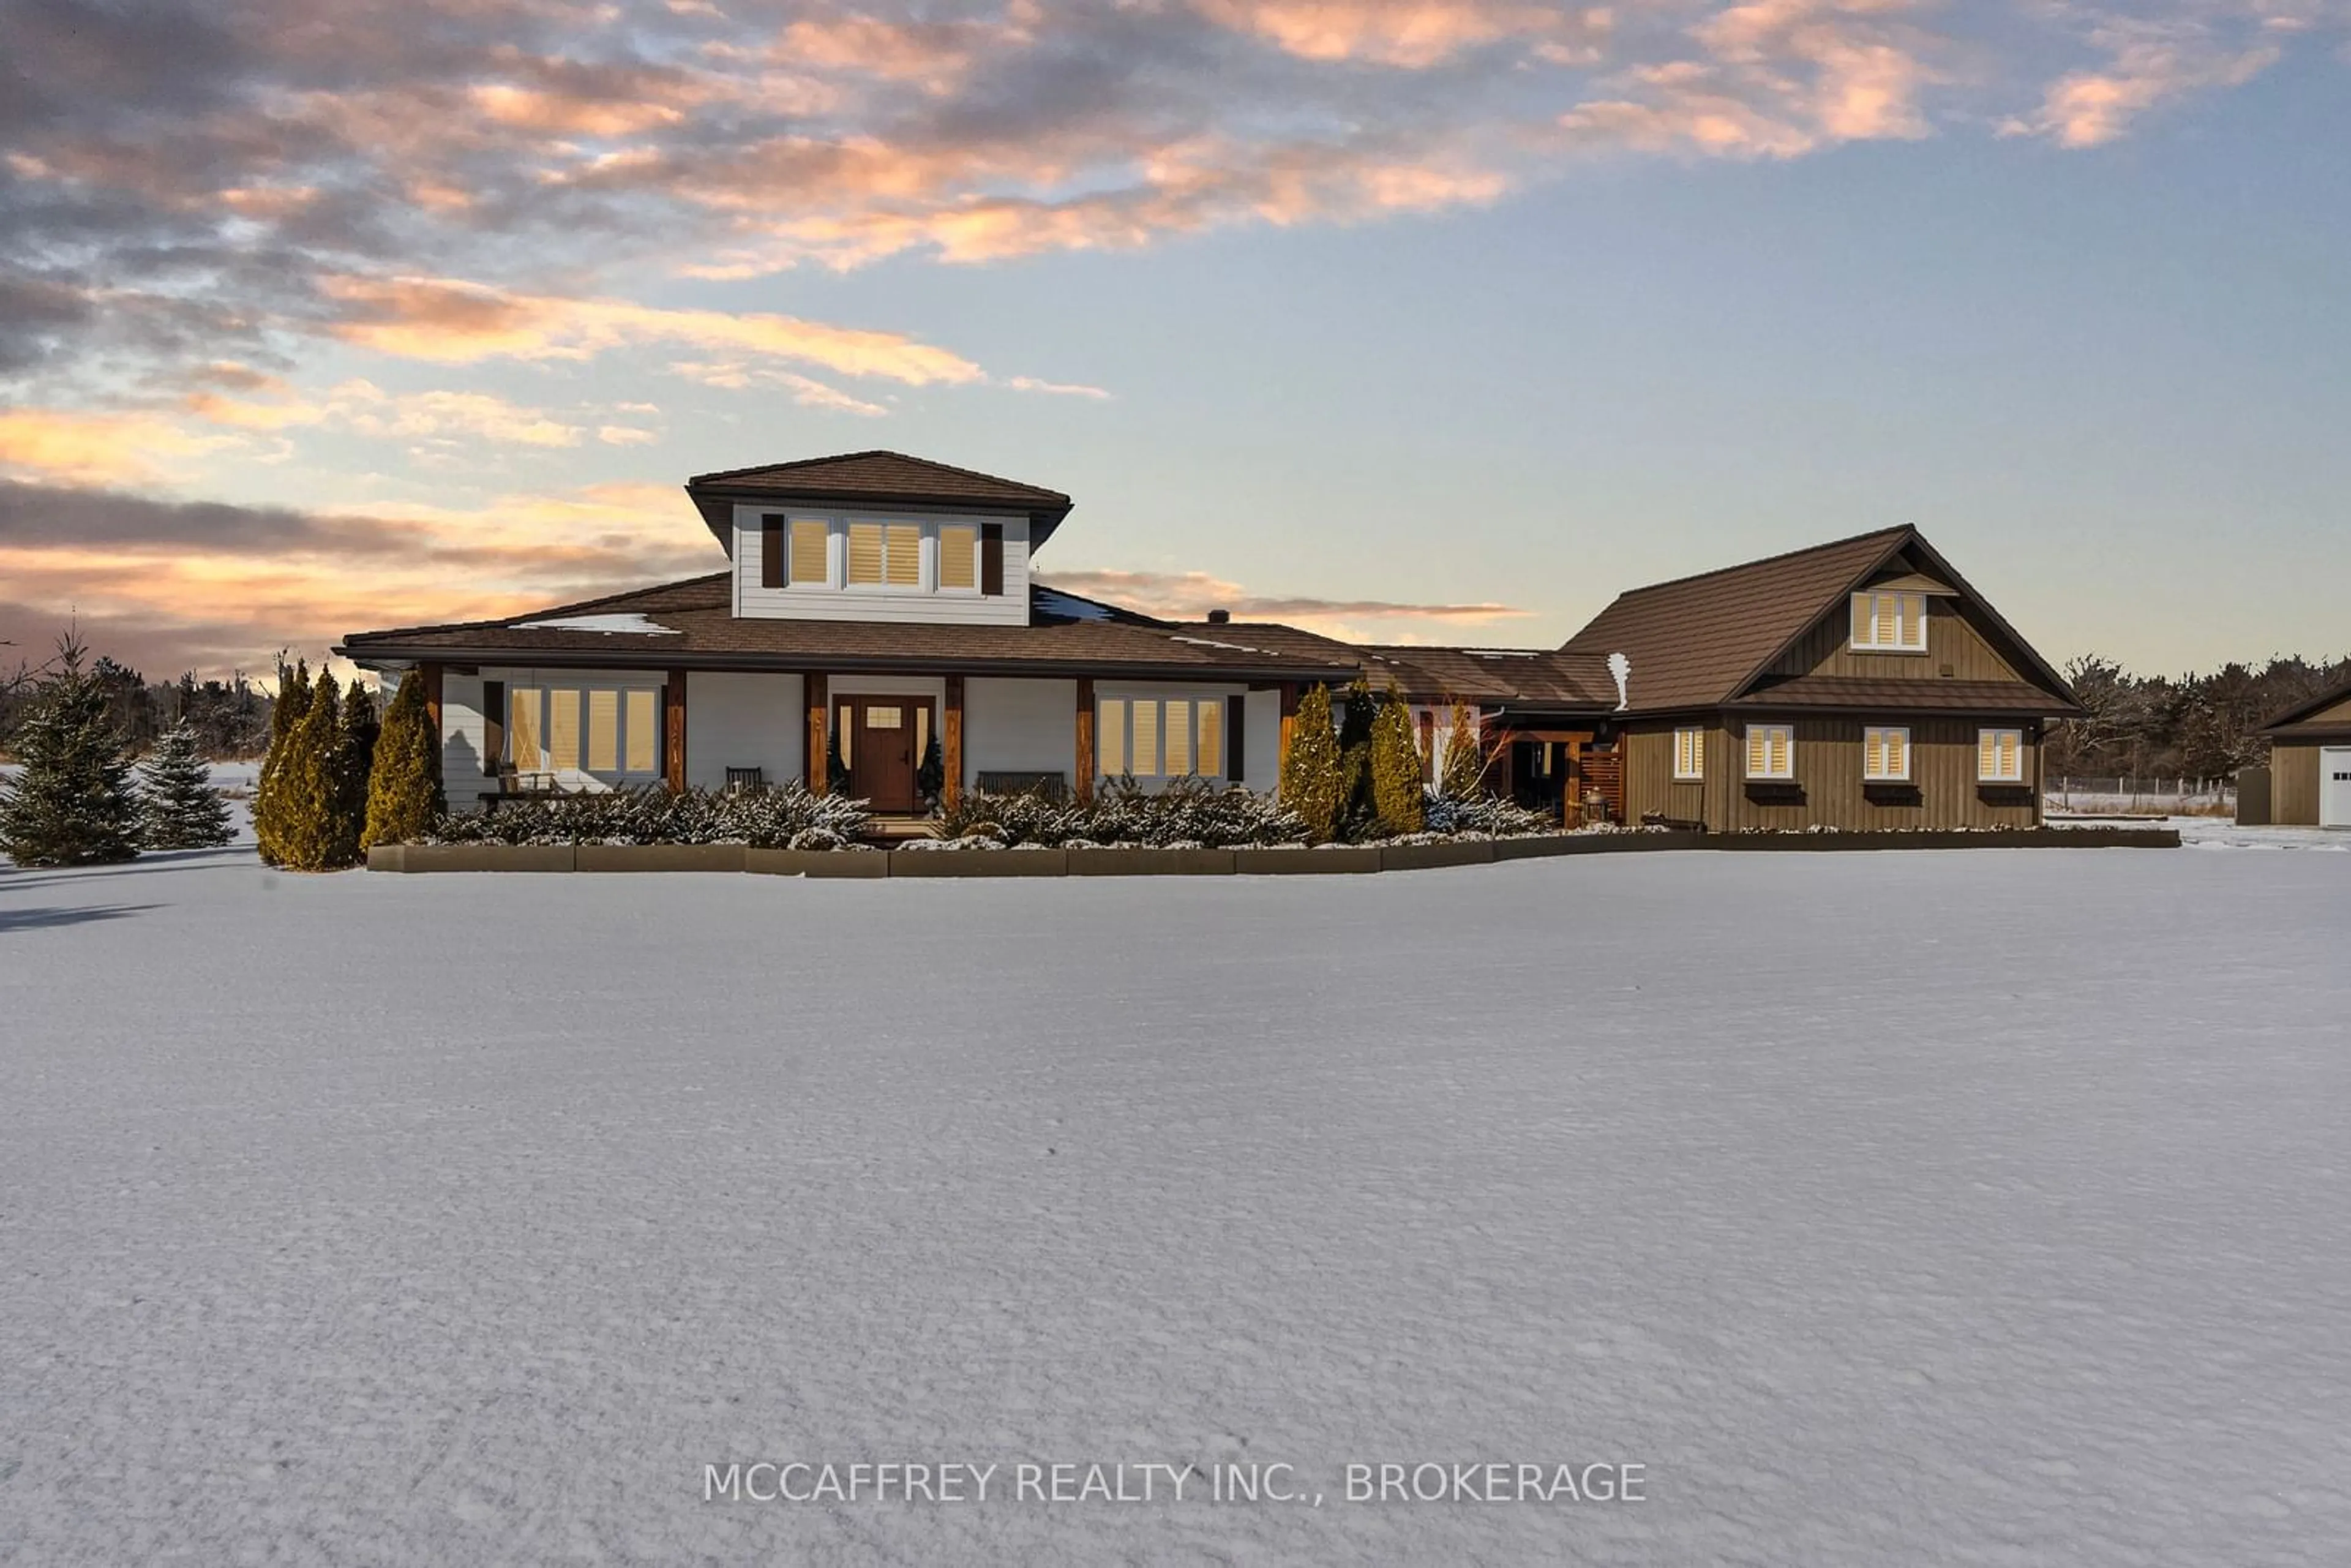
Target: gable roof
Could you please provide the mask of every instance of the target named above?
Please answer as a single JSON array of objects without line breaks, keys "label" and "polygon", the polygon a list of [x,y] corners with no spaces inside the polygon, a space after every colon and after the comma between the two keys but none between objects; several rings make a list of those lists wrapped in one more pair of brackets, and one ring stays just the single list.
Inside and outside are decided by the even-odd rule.
[{"label": "gable roof", "polygon": [[1043,542],[1073,505],[1070,497],[1058,491],[888,450],[873,450],[705,473],[690,478],[685,486],[712,531],[726,543],[733,501],[765,497],[806,500],[844,501],[878,505],[961,506],[985,510],[1028,512],[1032,519],[1031,549]]},{"label": "gable roof", "polygon": [[[2016,706],[2063,713],[2076,707],[2064,678],[2022,638],[1913,527],[1901,525],[1625,592],[1563,645],[1562,653],[1601,661],[1620,651],[1632,661],[1630,713],[1720,707],[1741,698],[1823,616],[1841,609],[1847,596],[1908,553],[1922,562],[1928,581],[1964,600],[1997,631],[2030,679],[2004,685]],[[1922,706],[1927,694],[1885,690],[1864,694],[1856,685],[1843,694],[1852,699]],[[1988,705],[2000,694],[1981,690],[1967,694],[1973,706]],[[1828,702],[1834,694],[1805,693],[1816,702]]]},{"label": "gable roof", "polygon": [[2288,740],[2306,738],[2315,740],[2351,739],[2351,680],[2346,680],[2279,714],[2262,727],[2260,734]]}]

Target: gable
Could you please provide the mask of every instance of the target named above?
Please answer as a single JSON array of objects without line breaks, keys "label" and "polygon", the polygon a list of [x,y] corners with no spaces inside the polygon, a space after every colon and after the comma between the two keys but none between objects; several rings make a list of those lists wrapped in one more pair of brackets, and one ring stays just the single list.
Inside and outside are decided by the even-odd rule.
[{"label": "gable", "polygon": [[1764,672],[1763,682],[1809,677],[1900,680],[1953,679],[1974,682],[2013,682],[2031,678],[1995,646],[1996,632],[1977,605],[1938,575],[1919,569],[1907,549],[1864,582],[1863,591],[1915,593],[1924,599],[1928,645],[1921,653],[1872,652],[1852,647],[1851,596],[1841,596]]},{"label": "gable", "polygon": [[2337,732],[2351,733],[2351,684],[2334,688],[2282,714],[2264,727],[2264,733],[2285,739],[2304,735],[2334,738]]},{"label": "gable", "polygon": [[736,503],[828,503],[911,509],[938,509],[1024,517],[1029,520],[1031,545],[1042,544],[1073,504],[1065,493],[883,449],[706,473],[689,479],[684,488],[715,534],[732,549]]}]

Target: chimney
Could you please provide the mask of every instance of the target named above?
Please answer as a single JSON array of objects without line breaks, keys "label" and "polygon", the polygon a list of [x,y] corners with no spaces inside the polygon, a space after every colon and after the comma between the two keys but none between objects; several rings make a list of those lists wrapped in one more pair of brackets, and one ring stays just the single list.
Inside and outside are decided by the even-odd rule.
[{"label": "chimney", "polygon": [[1230,612],[1227,609],[1217,608],[1207,611],[1206,618],[1208,623],[1221,625],[1230,623]]}]

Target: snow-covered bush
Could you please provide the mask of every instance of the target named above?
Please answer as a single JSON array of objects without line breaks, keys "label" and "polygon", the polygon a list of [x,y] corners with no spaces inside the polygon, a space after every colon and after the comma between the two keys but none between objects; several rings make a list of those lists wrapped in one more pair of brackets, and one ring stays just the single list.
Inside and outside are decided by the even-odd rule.
[{"label": "snow-covered bush", "polygon": [[1123,779],[1104,783],[1092,802],[1055,801],[1039,794],[966,793],[946,814],[944,828],[946,841],[985,840],[1009,847],[1112,846],[1228,848],[1300,843],[1307,838],[1305,823],[1276,800],[1238,788],[1220,788],[1201,779],[1178,779],[1154,792]]},{"label": "snow-covered bush", "polygon": [[230,843],[235,836],[233,818],[225,797],[211,785],[205,763],[199,753],[194,730],[183,719],[162,736],[136,772],[143,847],[152,850],[208,849]]},{"label": "snow-covered bush", "polygon": [[1548,814],[1495,798],[1481,796],[1463,799],[1431,791],[1427,797],[1425,814],[1425,829],[1435,834],[1510,837],[1551,833],[1558,831],[1558,822]]},{"label": "snow-covered bush", "polygon": [[777,789],[734,792],[690,789],[675,795],[658,786],[599,793],[565,793],[505,802],[495,812],[443,815],[426,833],[425,842],[517,845],[576,844],[636,845],[740,843],[761,848],[841,849],[860,836],[871,817],[866,801],[833,795],[815,796],[797,779]]}]

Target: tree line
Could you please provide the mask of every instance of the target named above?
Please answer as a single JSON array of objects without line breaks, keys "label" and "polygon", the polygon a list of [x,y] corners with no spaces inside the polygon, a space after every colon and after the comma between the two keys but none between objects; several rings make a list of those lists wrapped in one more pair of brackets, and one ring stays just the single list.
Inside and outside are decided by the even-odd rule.
[{"label": "tree line", "polygon": [[2053,726],[2046,743],[2045,768],[2049,776],[2224,779],[2267,759],[2269,743],[2258,731],[2279,714],[2351,679],[2351,658],[2315,663],[2300,657],[2273,657],[2260,666],[2232,662],[2213,672],[2168,677],[2135,675],[2112,660],[2091,654],[2073,660],[2063,672],[2085,710],[2085,716]]},{"label": "tree line", "polygon": [[[175,726],[187,726],[200,757],[211,760],[244,759],[260,756],[267,744],[274,697],[241,670],[227,679],[199,679],[190,671],[175,680],[151,682],[141,674],[101,653],[93,659],[69,633],[66,640],[80,650],[89,666],[79,673],[101,697],[108,720],[134,755],[144,754]],[[57,671],[55,656],[39,665],[22,660],[0,669],[0,752],[6,751],[26,718],[45,682]]]}]

